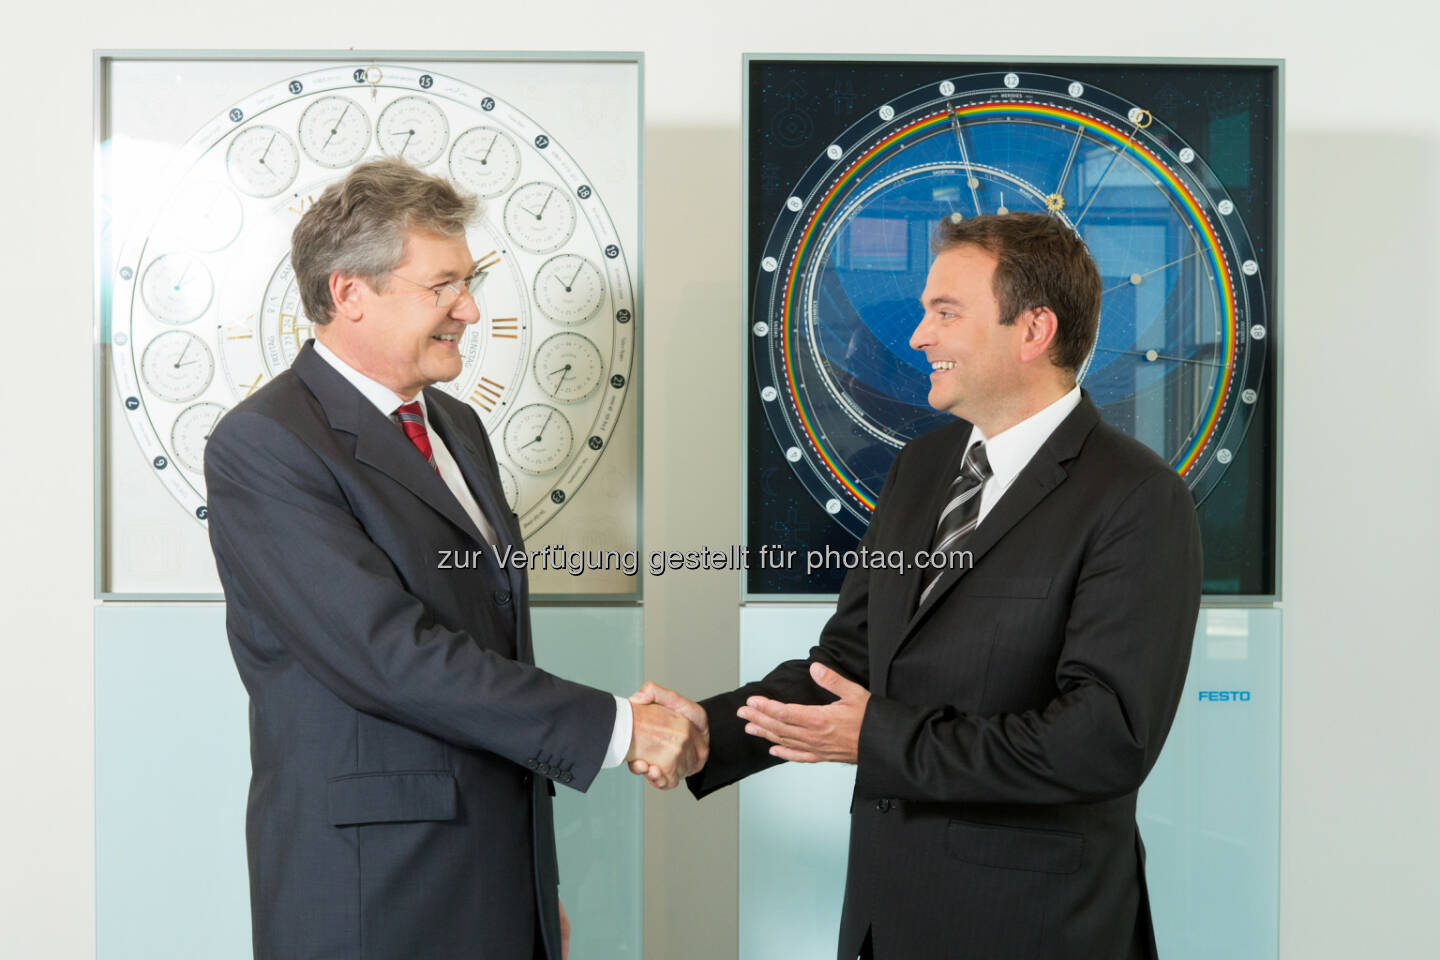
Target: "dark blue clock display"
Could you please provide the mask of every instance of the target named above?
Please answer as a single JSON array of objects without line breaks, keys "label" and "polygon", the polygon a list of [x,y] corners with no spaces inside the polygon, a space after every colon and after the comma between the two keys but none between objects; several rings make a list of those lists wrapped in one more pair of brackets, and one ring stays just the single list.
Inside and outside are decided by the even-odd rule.
[{"label": "dark blue clock display", "polygon": [[[1059,218],[1083,237],[1101,271],[1103,295],[1098,340],[1079,377],[1107,421],[1150,446],[1186,480],[1198,505],[1215,493],[1242,452],[1253,419],[1267,420],[1267,353],[1272,343],[1268,259],[1253,242],[1251,220],[1267,228],[1273,211],[1268,203],[1249,209],[1250,191],[1231,192],[1199,148],[1170,124],[1152,99],[1128,99],[1089,77],[1043,69],[896,68],[870,99],[849,95],[824,130],[824,96],[812,79],[829,70],[844,94],[876,73],[874,63],[851,74],[829,62],[804,79],[761,86],[761,119],[752,107],[752,204],[763,193],[771,208],[752,210],[750,343],[752,363],[750,537],[808,549],[821,540],[841,546],[864,532],[890,462],[904,443],[949,421],[926,403],[928,365],[907,343],[918,321],[934,228],[941,219],[1030,210]],[[822,575],[802,579],[779,572],[750,581],[751,592],[821,592],[839,585]],[[754,422],[762,417],[770,438],[768,456],[756,457]],[[752,70],[781,71],[795,64],[752,62]],[[1268,582],[1216,591],[1264,593]],[[789,155],[787,179],[767,157]],[[778,476],[777,453],[793,476]],[[1259,497],[1274,499],[1262,476]],[[797,482],[806,497],[787,493]]]}]

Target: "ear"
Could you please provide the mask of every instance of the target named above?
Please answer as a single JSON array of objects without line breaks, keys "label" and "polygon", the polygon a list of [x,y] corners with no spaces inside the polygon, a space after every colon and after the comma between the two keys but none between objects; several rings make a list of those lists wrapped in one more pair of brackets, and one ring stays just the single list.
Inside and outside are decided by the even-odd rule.
[{"label": "ear", "polygon": [[371,292],[369,286],[360,278],[338,272],[331,273],[328,284],[334,310],[332,319],[341,319],[353,322],[360,320],[364,314],[365,297]]},{"label": "ear", "polygon": [[1017,318],[1016,323],[1021,326],[1020,358],[1022,362],[1029,363],[1048,354],[1058,331],[1058,319],[1051,308],[1043,305],[1023,312]]}]

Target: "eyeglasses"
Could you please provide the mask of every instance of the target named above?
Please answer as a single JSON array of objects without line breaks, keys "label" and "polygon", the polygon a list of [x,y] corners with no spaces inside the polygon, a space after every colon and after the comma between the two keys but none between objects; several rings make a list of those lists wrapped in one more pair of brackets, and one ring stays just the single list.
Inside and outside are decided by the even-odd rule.
[{"label": "eyeglasses", "polygon": [[449,310],[464,294],[476,299],[487,276],[488,268],[498,261],[498,257],[488,257],[474,262],[466,276],[459,281],[450,281],[432,286],[420,283],[392,272],[388,275],[429,291],[435,295],[435,308]]}]

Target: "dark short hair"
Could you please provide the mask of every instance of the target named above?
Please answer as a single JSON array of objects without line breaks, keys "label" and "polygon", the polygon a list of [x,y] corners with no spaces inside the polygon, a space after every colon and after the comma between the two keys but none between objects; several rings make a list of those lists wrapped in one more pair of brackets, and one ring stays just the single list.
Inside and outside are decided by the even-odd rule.
[{"label": "dark short hair", "polygon": [[1079,370],[1093,347],[1097,333],[1101,295],[1099,272],[1084,242],[1072,228],[1056,217],[1037,213],[1017,212],[961,219],[953,215],[939,221],[931,248],[936,255],[965,244],[978,246],[997,258],[992,288],[999,305],[1002,325],[1012,325],[1022,312],[1039,307],[1050,307],[1057,319],[1057,330],[1050,354],[1053,365],[1073,373]]},{"label": "dark short hair", "polygon": [[290,258],[305,314],[313,324],[326,324],[333,318],[329,279],[334,272],[363,278],[378,290],[384,291],[386,275],[402,263],[407,231],[422,230],[446,236],[463,236],[478,207],[477,198],[460,192],[449,181],[423,172],[396,158],[376,159],[354,167],[344,179],[328,186],[302,216],[292,232]]}]

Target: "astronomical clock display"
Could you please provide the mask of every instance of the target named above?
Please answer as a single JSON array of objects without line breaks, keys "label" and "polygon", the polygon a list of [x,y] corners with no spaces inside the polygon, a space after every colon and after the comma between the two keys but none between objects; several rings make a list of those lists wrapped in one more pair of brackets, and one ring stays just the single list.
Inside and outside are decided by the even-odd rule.
[{"label": "astronomical clock display", "polygon": [[[1220,487],[1241,452],[1271,380],[1273,269],[1253,238],[1270,236],[1271,207],[1254,204],[1254,190],[1234,197],[1205,154],[1163,111],[1174,99],[1129,82],[1121,95],[1095,76],[1044,68],[985,69],[983,65],[899,66],[882,76],[872,63],[851,71],[832,63],[821,68],[832,84],[828,106],[816,72],[785,75],[779,64],[751,63],[766,76],[762,87],[752,73],[750,311],[752,465],[783,461],[794,478],[777,478],[775,469],[751,489],[751,543],[796,533],[794,522],[823,515],[853,540],[864,533],[891,460],[906,442],[951,420],[928,406],[928,363],[907,343],[921,316],[918,300],[931,260],[930,241],[940,220],[1028,210],[1056,218],[1083,237],[1101,272],[1103,296],[1097,343],[1078,374],[1106,421],[1144,442],[1173,466],[1201,505]],[[766,454],[756,457],[754,421],[764,418]],[[1215,117],[1198,131],[1214,146]],[[786,496],[786,483],[802,487],[806,496]]]},{"label": "astronomical clock display", "polygon": [[528,537],[562,514],[604,456],[631,391],[637,341],[637,310],[629,251],[583,161],[523,105],[438,69],[396,63],[356,62],[287,74],[273,68],[274,78],[237,101],[220,103],[180,149],[170,176],[118,245],[108,278],[110,375],[130,428],[153,472],[182,510],[202,523],[206,516],[202,452],[218,418],[289,366],[314,329],[303,310],[288,256],[289,236],[299,217],[320,192],[359,163],[380,156],[399,157],[482,198],[482,212],[466,236],[486,275],[475,296],[482,317],[460,340],[464,372],[440,388],[475,407],[493,441],[507,498]]}]

